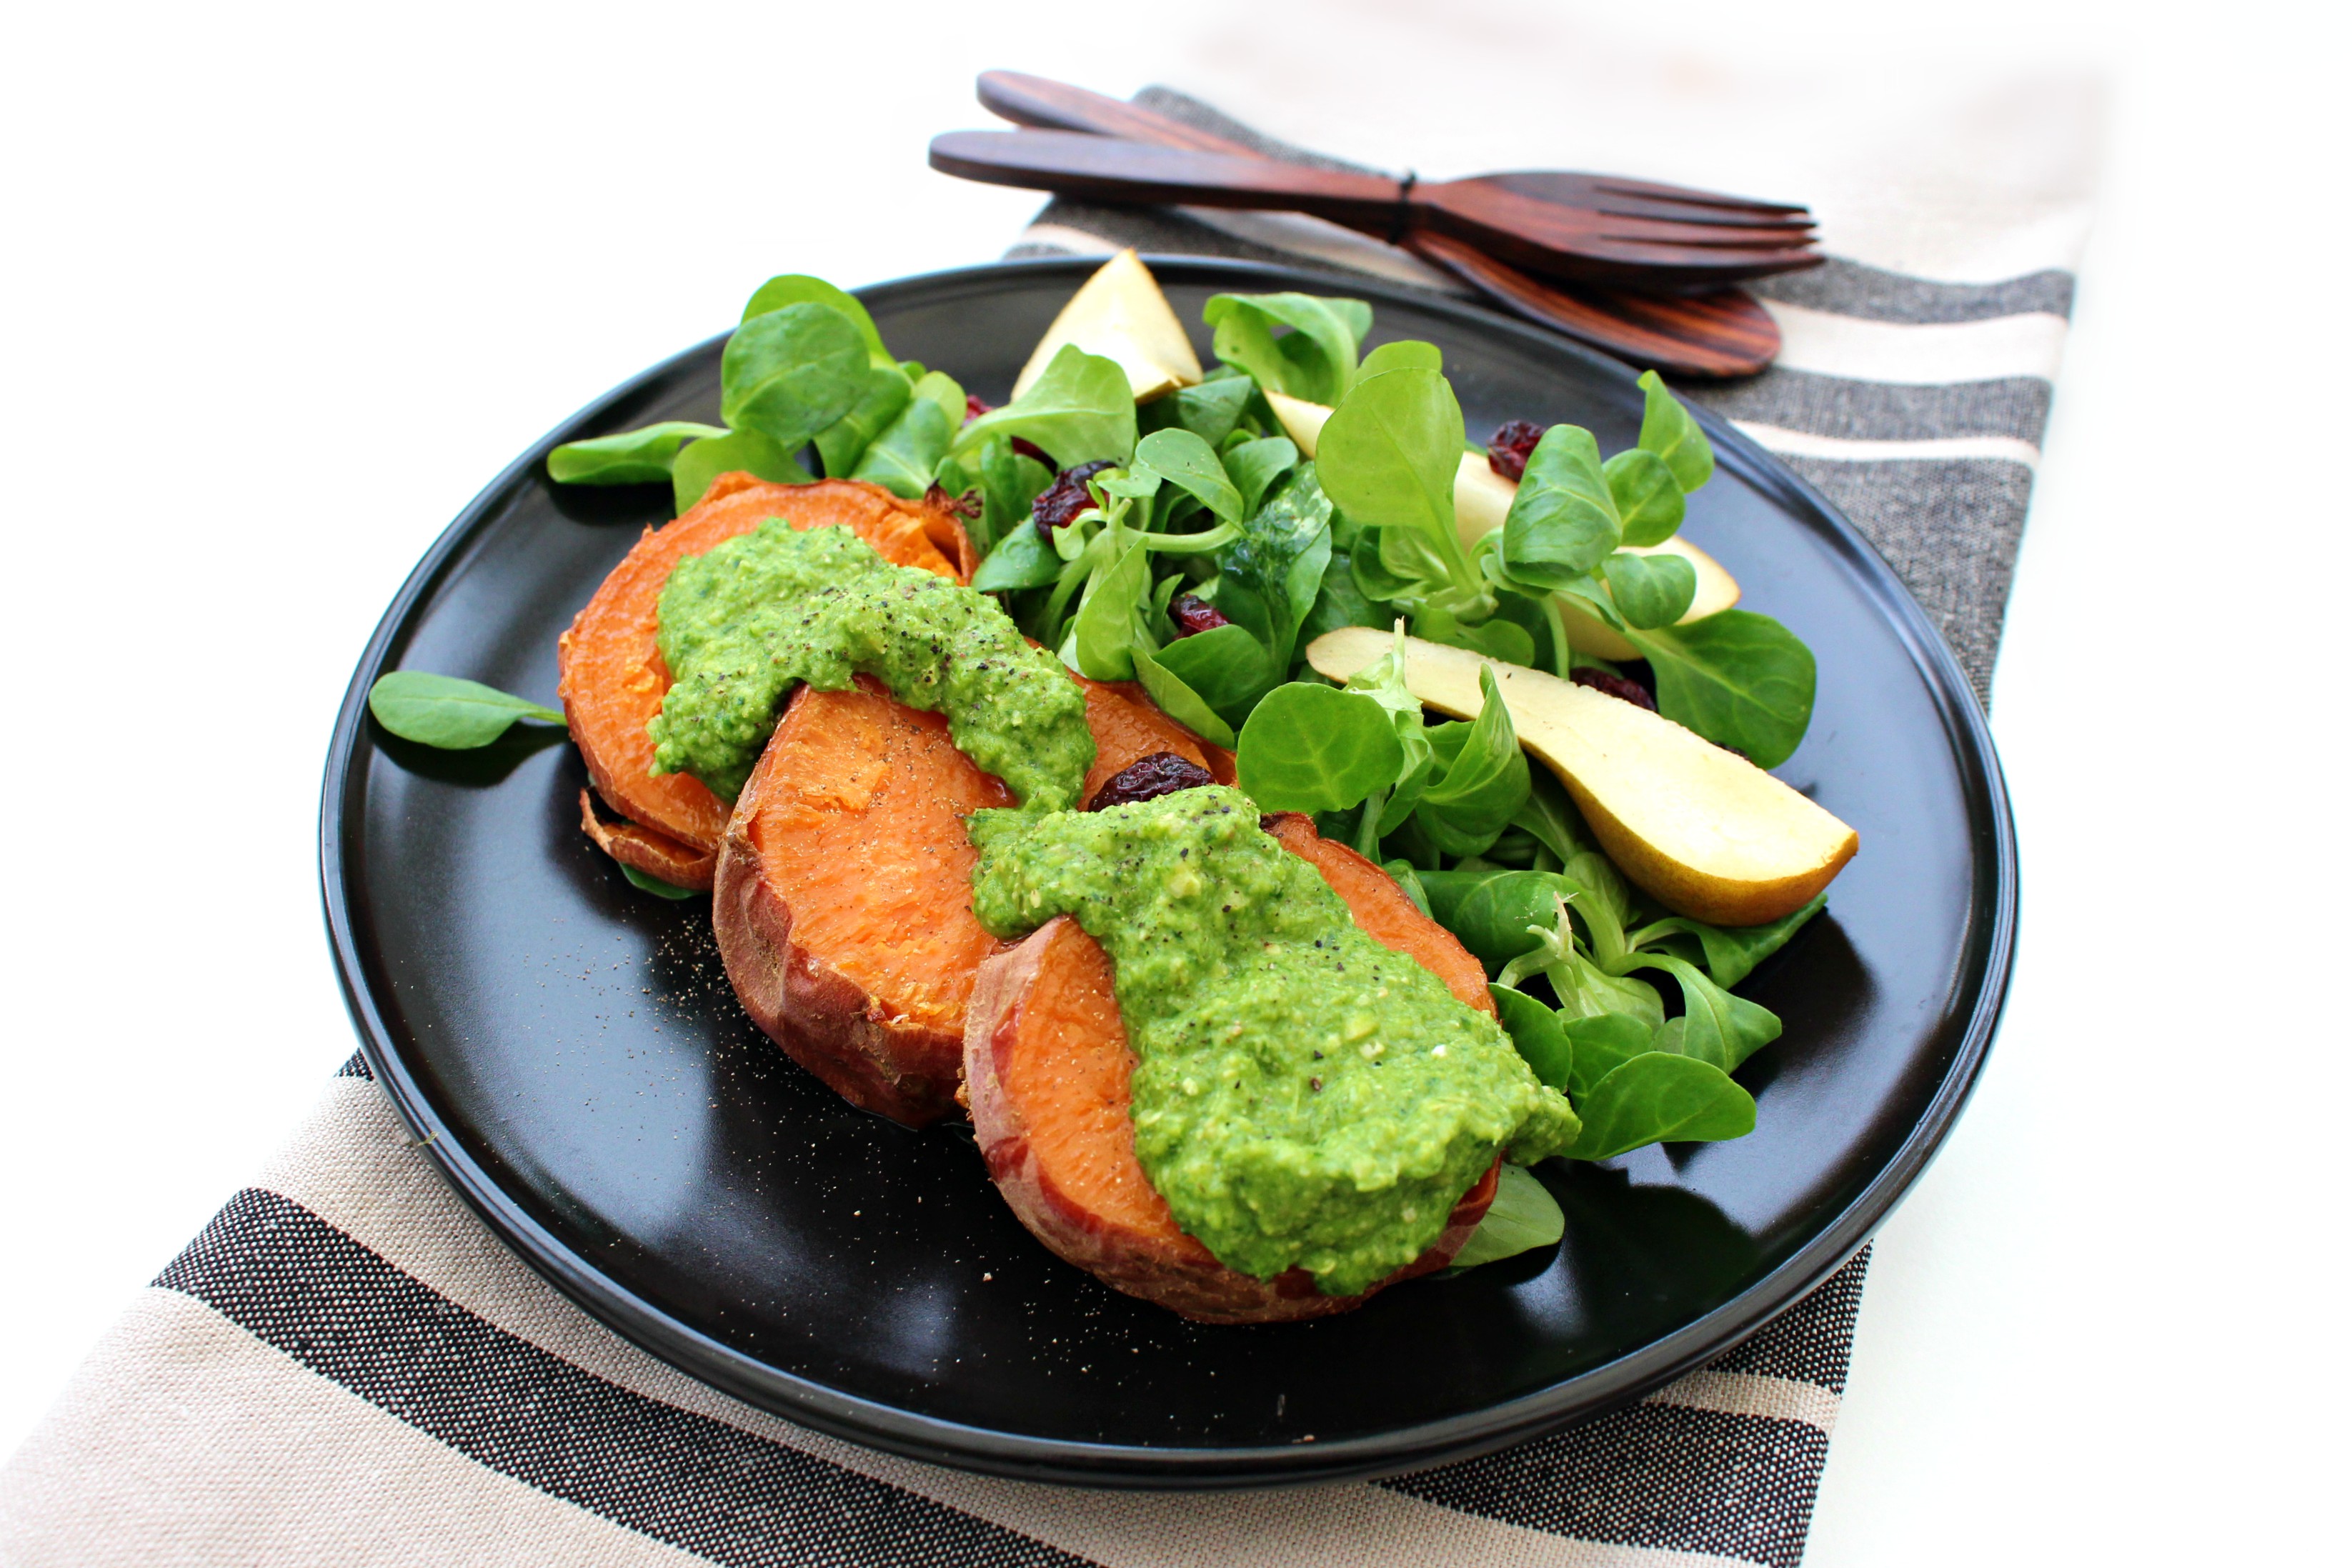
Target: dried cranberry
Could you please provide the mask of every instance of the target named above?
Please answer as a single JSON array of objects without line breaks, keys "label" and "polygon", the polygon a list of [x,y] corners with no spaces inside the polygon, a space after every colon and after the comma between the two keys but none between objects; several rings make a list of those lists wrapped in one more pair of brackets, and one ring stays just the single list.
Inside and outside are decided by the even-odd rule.
[{"label": "dried cranberry", "polygon": [[1081,511],[1096,505],[1086,483],[1087,479],[1116,465],[1108,460],[1097,460],[1063,471],[1050,486],[1033,502],[1033,515],[1040,530],[1056,529],[1070,525]]},{"label": "dried cranberry", "polygon": [[1650,692],[1635,681],[1595,667],[1584,666],[1572,670],[1570,677],[1574,683],[1628,702],[1651,712],[1658,711],[1655,700]]},{"label": "dried cranberry", "polygon": [[1186,789],[1213,785],[1216,781],[1206,769],[1171,752],[1160,752],[1144,757],[1104,781],[1085,808],[1089,811],[1148,800]]},{"label": "dried cranberry", "polygon": [[1184,593],[1177,596],[1169,607],[1169,614],[1176,628],[1176,634],[1180,639],[1230,623],[1229,619],[1213,606],[1195,594]]},{"label": "dried cranberry", "polygon": [[[1011,442],[1012,449],[1017,454],[1030,457],[1045,465],[1050,472],[1057,466],[1048,455],[1032,443],[1015,436]],[[992,411],[992,406],[975,394],[967,394],[965,423]]]},{"label": "dried cranberry", "polygon": [[1487,445],[1489,465],[1493,472],[1515,483],[1523,478],[1528,456],[1548,427],[1521,420],[1513,420],[1498,427]]}]

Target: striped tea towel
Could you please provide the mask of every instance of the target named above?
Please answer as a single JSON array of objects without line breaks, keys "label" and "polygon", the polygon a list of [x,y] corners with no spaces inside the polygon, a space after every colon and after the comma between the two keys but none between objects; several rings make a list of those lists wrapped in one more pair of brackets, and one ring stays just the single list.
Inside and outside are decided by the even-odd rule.
[{"label": "striped tea towel", "polygon": [[[1028,1485],[927,1467],[805,1431],[719,1395],[621,1341],[560,1296],[502,1246],[446,1188],[355,1057],[292,1145],[139,1298],[0,1477],[0,1560],[11,1564],[773,1564],[1318,1568],[1521,1567],[1799,1563],[1843,1384],[1865,1262],[1860,1258],[1733,1353],[1628,1409],[1502,1453],[1384,1481],[1216,1495],[1127,1493]],[[1924,212],[1895,196],[1892,215],[1861,202],[1844,231],[1884,240],[1890,228],[2036,260],[1997,279],[1940,281],[1852,256],[1769,290],[1790,344],[1782,366],[1751,383],[1701,393],[1837,500],[1892,559],[1985,690],[2071,293],[2075,223],[2019,222],[1999,204]],[[1408,259],[1307,224],[1245,214],[1118,214],[1055,204],[1024,246],[1081,251],[1120,246],[1297,259],[1399,277]],[[1154,91],[1155,107],[1206,117],[1202,105]]]}]

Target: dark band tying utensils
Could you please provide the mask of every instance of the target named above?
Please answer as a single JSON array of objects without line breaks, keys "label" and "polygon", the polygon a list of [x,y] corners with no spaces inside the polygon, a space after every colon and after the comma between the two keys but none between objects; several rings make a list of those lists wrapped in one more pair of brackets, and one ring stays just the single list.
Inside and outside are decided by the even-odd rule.
[{"label": "dark band tying utensils", "polygon": [[1418,180],[1417,172],[1409,169],[1400,183],[1394,217],[1387,241],[1391,245],[1401,245],[1412,226],[1411,197]]}]

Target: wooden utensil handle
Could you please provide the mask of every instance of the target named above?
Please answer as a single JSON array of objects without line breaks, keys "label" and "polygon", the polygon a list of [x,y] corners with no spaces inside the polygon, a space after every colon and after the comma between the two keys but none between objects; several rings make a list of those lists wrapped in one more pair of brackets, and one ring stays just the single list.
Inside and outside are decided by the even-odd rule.
[{"label": "wooden utensil handle", "polygon": [[1259,156],[1249,147],[1152,110],[1077,87],[1021,73],[992,70],[978,78],[978,99],[983,106],[1001,117],[1024,126],[1115,137],[1171,148],[1242,156]]},{"label": "wooden utensil handle", "polygon": [[1105,136],[1057,131],[1024,130],[1013,131],[958,131],[936,137],[930,144],[929,165],[946,173],[982,182],[1055,192],[1072,197],[1126,204],[1182,204],[1306,212],[1355,226],[1380,230],[1401,216],[1406,194],[1402,183],[1379,176],[1315,169],[1249,157],[1169,148]]}]

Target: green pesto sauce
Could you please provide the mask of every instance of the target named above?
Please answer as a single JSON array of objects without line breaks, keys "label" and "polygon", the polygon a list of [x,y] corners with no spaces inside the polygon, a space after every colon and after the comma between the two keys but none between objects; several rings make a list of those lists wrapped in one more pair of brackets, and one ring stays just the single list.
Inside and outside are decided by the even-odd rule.
[{"label": "green pesto sauce", "polygon": [[953,743],[977,766],[1000,779],[1026,807],[1058,810],[1075,806],[1095,753],[1082,690],[1050,653],[1030,645],[995,601],[929,571],[888,563],[853,532],[835,526],[802,531],[772,518],[755,529],[677,564],[660,596],[658,645],[674,682],[647,733],[656,743],[654,773],[690,773],[727,800],[739,795],[777,722],[781,703],[795,685],[845,690],[856,672],[875,676],[908,706],[946,714]]},{"label": "green pesto sauce", "polygon": [[1442,1232],[1453,1205],[1506,1146],[1521,1161],[1553,1154],[1572,1131],[1568,1103],[1538,1082],[1494,1019],[1461,1003],[1433,973],[1361,934],[1343,902],[1316,871],[1260,829],[1257,807],[1231,788],[1202,788],[1096,812],[1049,815],[981,810],[968,823],[977,849],[973,909],[991,932],[1012,937],[1066,912],[1104,946],[1114,962],[1116,997],[1139,1062],[1131,1086],[1139,1163],[1182,1227],[1228,1266],[1260,1279],[1303,1266],[1326,1294],[1353,1294],[1420,1256]]}]

